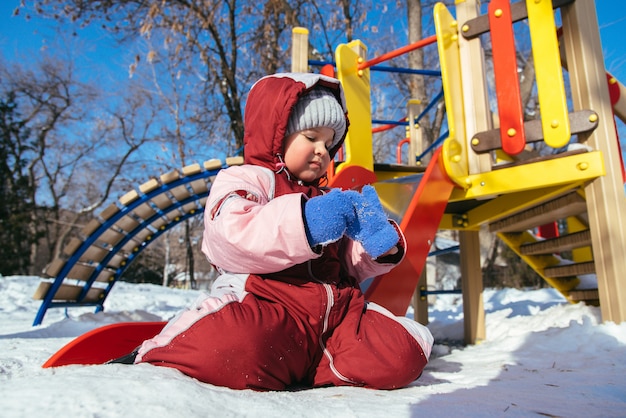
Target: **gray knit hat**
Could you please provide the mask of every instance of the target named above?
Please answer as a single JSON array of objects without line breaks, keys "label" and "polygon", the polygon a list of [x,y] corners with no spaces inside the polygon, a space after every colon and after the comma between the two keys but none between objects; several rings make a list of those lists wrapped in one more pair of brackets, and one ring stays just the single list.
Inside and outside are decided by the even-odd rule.
[{"label": "gray knit hat", "polygon": [[343,136],[346,129],[346,118],[343,110],[337,99],[332,92],[325,88],[318,88],[312,90],[304,96],[300,98],[294,107],[290,115],[285,136],[288,136],[295,132],[318,127],[327,127],[332,128],[335,132],[333,143],[333,147]]}]

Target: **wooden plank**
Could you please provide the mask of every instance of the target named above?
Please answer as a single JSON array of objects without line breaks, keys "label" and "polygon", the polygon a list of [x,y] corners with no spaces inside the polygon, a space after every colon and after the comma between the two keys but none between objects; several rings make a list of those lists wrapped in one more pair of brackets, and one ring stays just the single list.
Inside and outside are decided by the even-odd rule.
[{"label": "wooden plank", "polygon": [[[489,25],[489,20],[487,15],[483,15],[466,21],[462,26],[462,33],[464,38],[472,39],[490,30]],[[514,2],[511,6],[511,14],[513,22],[517,22],[527,18],[528,16],[525,0]],[[556,9],[568,4],[572,3],[576,0],[552,0],[552,7]]]},{"label": "wooden plank", "polygon": [[114,203],[110,204],[106,209],[101,212],[99,216],[104,220],[108,220],[109,219],[120,211],[119,207]]},{"label": "wooden plank", "polygon": [[600,116],[600,125],[591,134],[579,136],[579,140],[602,153],[606,168],[606,174],[590,183],[585,189],[586,198],[588,203],[588,212],[602,317],[603,321],[611,321],[618,323],[626,321],[626,287],[624,283],[624,260],[626,260],[626,202],[616,133],[608,89],[594,2],[588,1],[577,1],[562,11],[563,30],[563,44],[567,59],[569,76],[572,87],[572,101],[574,109],[594,109]]},{"label": "wooden plank", "polygon": [[34,293],[32,297],[35,300],[43,300],[52,285],[52,283],[48,282],[40,282]]},{"label": "wooden plank", "polygon": [[[489,101],[485,65],[484,52],[480,39],[468,39],[461,37],[459,41],[459,58],[464,64],[461,68],[463,99],[463,103],[471,103],[471,106],[464,106],[464,111],[466,138],[471,138],[476,132],[489,131],[493,126],[493,120]],[[476,152],[470,153],[468,148],[468,167],[470,175],[491,170],[491,156],[478,154]],[[468,0],[456,3],[456,16],[459,21],[465,21],[478,16],[480,0]]]},{"label": "wooden plank", "polygon": [[197,211],[198,207],[197,203],[194,201],[195,202],[191,202],[181,207],[181,210],[185,213],[194,213]]},{"label": "wooden plank", "polygon": [[81,231],[84,236],[89,236],[99,228],[102,224],[97,218],[94,218],[86,224]]},{"label": "wooden plank", "polygon": [[119,268],[123,261],[124,263],[127,258],[127,256],[119,252],[115,253],[107,263],[107,267],[112,268]]},{"label": "wooden plank", "polygon": [[163,184],[168,184],[180,178],[180,173],[176,170],[172,171],[164,174],[160,176],[160,179]]},{"label": "wooden plank", "polygon": [[544,269],[544,275],[548,277],[554,278],[567,277],[572,277],[589,274],[595,274],[595,265],[593,261],[588,262],[578,263],[554,266],[548,267]]},{"label": "wooden plank", "polygon": [[204,162],[203,165],[205,170],[210,171],[216,170],[221,168],[222,164],[221,160],[217,159],[212,159]]},{"label": "wooden plank", "polygon": [[110,250],[103,248],[96,245],[90,245],[81,256],[79,260],[86,263],[90,262],[94,262],[98,263],[102,260],[107,256]]},{"label": "wooden plank", "polygon": [[[572,135],[577,134],[590,132],[597,128],[599,118],[597,113],[591,110],[582,110],[568,114],[569,123]],[[471,141],[472,149],[477,153],[486,153],[498,149],[502,147],[501,137],[501,133],[499,129],[494,129],[477,133],[473,137]],[[544,139],[542,124],[541,120],[533,120],[523,123],[526,143],[533,143],[543,141]]]},{"label": "wooden plank", "polygon": [[[55,294],[52,300],[55,301],[77,301],[77,299],[80,295],[83,289],[83,286],[72,285],[68,284],[62,284]],[[97,302],[103,299],[104,293],[104,289],[98,288],[91,288],[82,302]],[[41,282],[33,295],[33,299],[39,300],[44,299],[52,286],[52,282]]]},{"label": "wooden plank", "polygon": [[184,184],[169,190],[171,191],[169,192],[179,201],[185,200],[191,196],[191,194],[187,188]]},{"label": "wooden plank", "polygon": [[95,281],[97,282],[104,283],[108,283],[114,280],[115,271],[113,269],[109,268],[104,268],[97,276]]},{"label": "wooden plank", "polygon": [[201,168],[199,164],[195,163],[190,165],[189,165],[182,168],[183,177],[184,176],[188,176],[200,173],[201,172]]},{"label": "wooden plank", "polygon": [[157,218],[151,225],[153,227],[157,230],[159,230],[169,223],[169,219],[161,217]]},{"label": "wooden plank", "polygon": [[133,202],[139,198],[139,193],[135,190],[131,190],[124,195],[119,199],[120,203],[124,206],[126,206]]},{"label": "wooden plank", "polygon": [[182,215],[180,209],[176,209],[178,210],[173,210],[166,214],[166,217],[171,221],[169,222],[175,221],[177,222]]},{"label": "wooden plank", "polygon": [[138,250],[142,243],[140,243],[136,241],[131,239],[121,248],[122,251],[128,254],[136,252]]},{"label": "wooden plank", "polygon": [[67,278],[80,280],[87,281],[95,270],[96,266],[94,265],[84,264],[77,261],[71,268],[67,275]]},{"label": "wooden plank", "polygon": [[192,189],[195,194],[200,194],[204,193],[208,190],[207,183],[206,179],[199,179],[197,180],[189,183],[189,185]]},{"label": "wooden plank", "polygon": [[464,339],[466,344],[475,344],[486,339],[486,333],[485,314],[483,300],[483,285],[480,252],[479,231],[459,231],[459,239],[461,259],[461,277],[463,296]]},{"label": "wooden plank", "polygon": [[160,186],[159,182],[155,179],[153,178],[139,186],[139,190],[143,193],[146,194],[156,189]]},{"label": "wooden plank", "polygon": [[559,237],[522,245],[520,248],[520,252],[525,255],[552,254],[571,250],[575,248],[585,247],[591,245],[591,237],[589,229],[574,233],[560,236]]},{"label": "wooden plank", "polygon": [[241,156],[236,156],[234,157],[227,157],[226,159],[226,163],[228,166],[243,165],[244,163],[244,158]]},{"label": "wooden plank", "polygon": [[161,210],[164,210],[169,207],[173,204],[173,201],[170,199],[166,193],[160,193],[149,200],[157,207]]},{"label": "wooden plank", "polygon": [[58,258],[55,258],[44,270],[44,274],[51,277],[56,277],[61,270],[65,265],[66,264],[66,260]]},{"label": "wooden plank", "polygon": [[118,220],[115,224],[115,226],[124,231],[128,233],[132,231],[140,225],[139,221],[138,221],[131,216],[131,214],[127,214],[129,215],[124,216]]},{"label": "wooden plank", "polygon": [[133,212],[137,217],[143,220],[145,220],[155,215],[157,213],[156,212],[148,203],[144,203],[136,208]]},{"label": "wooden plank", "polygon": [[292,29],[291,52],[291,72],[308,72],[308,46],[309,32],[306,28],[300,27],[295,27]]},{"label": "wooden plank", "polygon": [[585,302],[588,304],[595,305],[599,303],[599,293],[597,289],[592,289],[576,290],[576,289],[569,292],[568,299],[573,302]]},{"label": "wooden plank", "polygon": [[70,256],[75,253],[78,248],[82,245],[83,241],[77,237],[73,237],[69,242],[68,244],[63,247],[63,254]]},{"label": "wooden plank", "polygon": [[150,239],[151,234],[152,236],[152,232],[149,228],[144,228],[136,233],[136,234],[131,238],[137,242],[143,242]]},{"label": "wooden plank", "polygon": [[587,207],[585,200],[576,192],[572,192],[550,201],[541,204],[505,218],[495,221],[489,224],[489,228],[490,232],[509,232],[529,230],[554,220],[568,218],[566,217],[577,215],[586,211]]},{"label": "wooden plank", "polygon": [[98,238],[99,241],[109,246],[114,246],[118,243],[124,238],[124,234],[116,230],[109,228],[101,234]]}]

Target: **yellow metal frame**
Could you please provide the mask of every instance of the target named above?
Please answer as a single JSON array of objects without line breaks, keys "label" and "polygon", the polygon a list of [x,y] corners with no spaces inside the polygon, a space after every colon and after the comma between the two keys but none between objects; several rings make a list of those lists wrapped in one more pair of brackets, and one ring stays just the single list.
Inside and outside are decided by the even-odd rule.
[{"label": "yellow metal frame", "polygon": [[466,144],[464,119],[465,121],[461,72],[461,64],[459,52],[458,31],[458,23],[442,3],[436,3],[434,10],[434,15],[436,35],[441,67],[444,100],[446,105],[449,135],[442,146],[443,164],[451,180],[461,187],[466,187],[464,181],[469,172]]},{"label": "yellow metal frame", "polygon": [[556,257],[552,255],[530,256],[522,254],[519,250],[522,244],[537,242],[537,240],[533,235],[526,231],[519,233],[498,233],[497,236],[507,245],[525,262],[551,286],[560,292],[564,294],[576,288],[581,280],[577,278],[569,278],[565,279],[557,278],[552,278],[545,276],[543,272],[545,268],[555,266],[559,264],[560,260]]},{"label": "yellow metal frame", "polygon": [[585,153],[563,157],[532,163],[523,164],[479,174],[469,175],[463,179],[466,189],[455,189],[450,201],[474,199],[484,199],[525,190],[530,190],[559,185],[571,185],[594,179],[605,174],[604,161],[600,152],[593,151]]},{"label": "yellow metal frame", "polygon": [[343,86],[349,111],[348,116],[351,122],[346,139],[344,147],[346,155],[345,162],[338,167],[337,172],[348,166],[357,165],[367,169],[373,171],[372,119],[370,93],[370,69],[358,70],[358,64],[364,60],[367,49],[361,41],[356,40],[346,44],[342,44],[337,47],[335,53],[337,72],[337,77],[341,82]]}]

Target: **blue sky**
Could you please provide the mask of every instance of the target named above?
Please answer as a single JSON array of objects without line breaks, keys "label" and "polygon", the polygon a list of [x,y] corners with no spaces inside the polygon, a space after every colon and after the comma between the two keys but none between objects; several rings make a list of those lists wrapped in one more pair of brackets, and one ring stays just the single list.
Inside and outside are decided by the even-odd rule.
[{"label": "blue sky", "polygon": [[[4,53],[4,58],[22,60],[26,57],[37,55],[41,49],[52,46],[54,32],[51,23],[40,19],[34,19],[28,22],[22,16],[12,17],[12,12],[19,4],[21,0],[3,0],[0,4],[0,50]],[[607,70],[613,74],[624,83],[626,83],[626,47],[622,39],[626,30],[626,2],[622,0],[596,0],[596,5]],[[118,65],[125,70],[129,62],[119,58],[119,51],[115,51],[113,41],[106,33],[90,28],[88,35],[89,44],[85,58],[88,63],[106,61],[110,64]],[[81,35],[86,31],[80,31]]]},{"label": "blue sky", "polygon": [[[87,78],[98,77],[98,82],[105,83],[128,77],[128,66],[133,60],[132,51],[119,49],[109,34],[92,26],[85,30],[77,29],[79,36],[68,36],[67,29],[65,35],[55,34],[53,22],[35,18],[27,22],[22,15],[16,17],[12,16],[13,11],[19,4],[21,0],[1,0],[0,5],[0,49],[5,60],[26,62],[40,54],[42,50],[59,51],[59,55],[74,54],[79,75]],[[622,39],[626,30],[626,0],[596,0],[596,5],[606,69],[626,85],[626,47]],[[59,42],[60,39],[70,39],[72,42]],[[619,131],[626,132],[622,124]]]}]

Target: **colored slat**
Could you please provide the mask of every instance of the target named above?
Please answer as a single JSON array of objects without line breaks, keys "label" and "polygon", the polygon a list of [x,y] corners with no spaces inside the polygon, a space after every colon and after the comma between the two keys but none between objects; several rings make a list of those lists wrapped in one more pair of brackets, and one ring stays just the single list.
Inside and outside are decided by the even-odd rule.
[{"label": "colored slat", "polygon": [[500,133],[503,151],[510,155],[516,155],[523,151],[526,142],[523,124],[523,116],[522,103],[517,69],[518,69],[510,5],[508,0],[494,0],[489,4],[488,11],[491,33],[491,37],[493,52],[493,60],[498,111],[500,122]]},{"label": "colored slat", "polygon": [[342,44],[337,47],[335,53],[337,72],[337,77],[342,83],[345,93],[346,101],[350,114],[350,119],[359,122],[351,125],[344,144],[346,157],[344,163],[338,167],[338,171],[350,166],[360,166],[373,172],[373,161],[371,136],[372,120],[370,101],[370,69],[358,70],[357,68],[360,58],[359,51],[365,54],[366,48],[360,41],[355,40],[347,44]]},{"label": "colored slat", "polygon": [[[467,39],[472,39],[490,30],[489,23],[487,15],[482,15],[464,22],[462,30],[463,37]],[[511,9],[512,21],[515,22],[526,19],[528,17],[526,5],[522,0],[511,4]],[[574,2],[576,0],[552,0],[552,7],[555,9],[560,8]]]},{"label": "colored slat", "polygon": [[385,275],[376,277],[365,293],[367,299],[385,307],[396,315],[404,316],[410,303],[421,273],[425,265],[430,248],[438,229],[450,195],[454,187],[454,183],[449,178],[442,163],[441,148],[435,152],[427,169],[423,176],[400,225],[405,235],[410,252],[400,264],[390,272]]},{"label": "colored slat", "polygon": [[42,367],[47,368],[75,364],[101,364],[129,353],[145,340],[157,335],[167,323],[164,322],[132,322],[128,323],[120,323],[107,325],[93,330],[78,337],[63,347],[45,362]]},{"label": "colored slat", "polygon": [[438,50],[441,67],[441,72],[449,134],[442,147],[443,163],[449,177],[456,183],[462,187],[466,187],[465,178],[469,173],[469,169],[465,139],[465,131],[463,93],[461,71],[461,65],[459,53],[458,32],[457,22],[443,3],[436,3],[434,10],[434,16]]},{"label": "colored slat", "polygon": [[560,148],[568,144],[571,136],[561,63],[555,23],[552,8],[552,0],[526,0],[531,41],[535,66],[538,95],[545,142],[551,147]]}]

